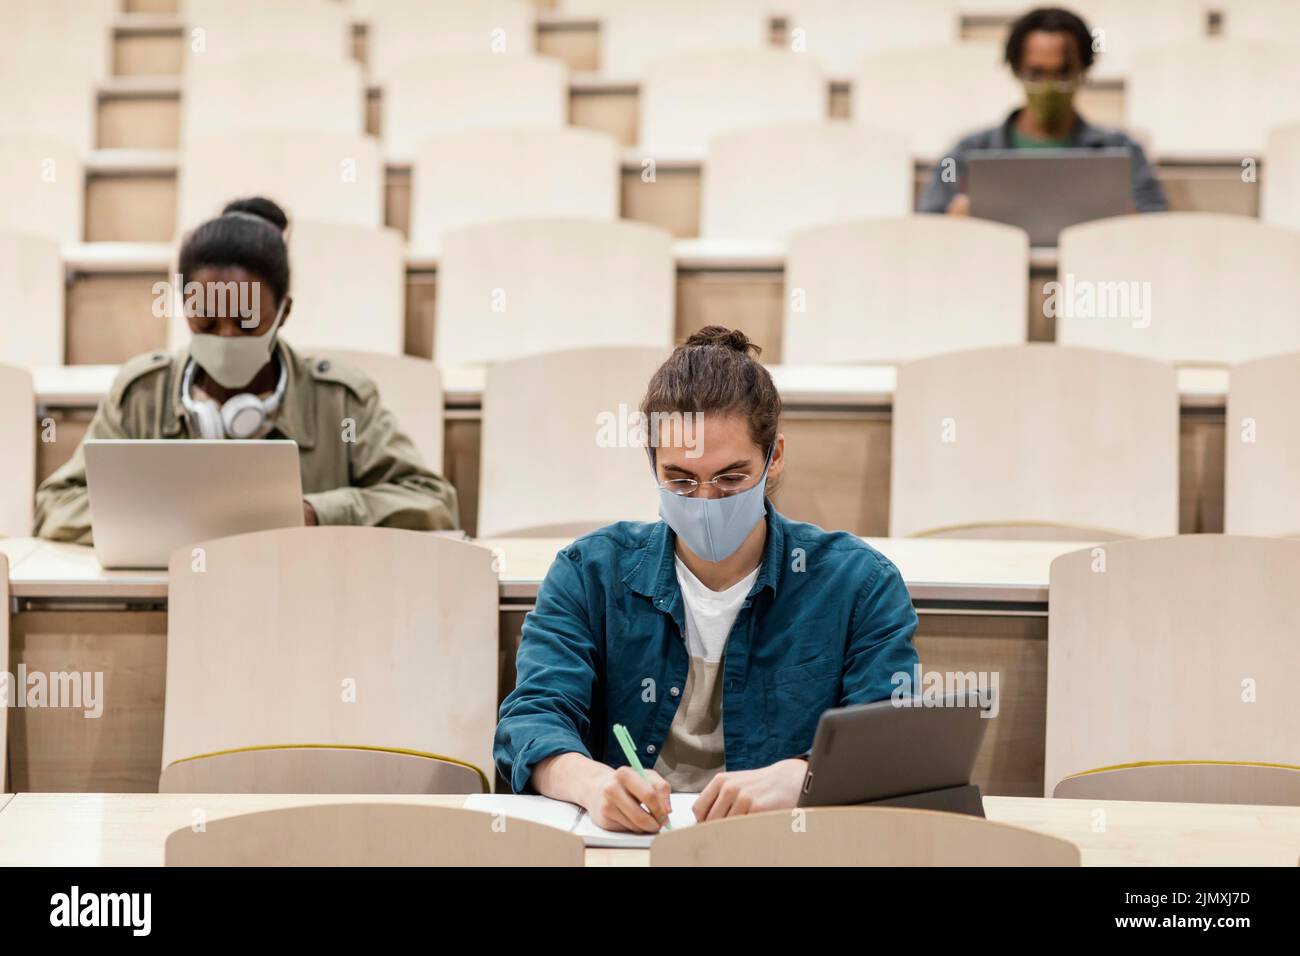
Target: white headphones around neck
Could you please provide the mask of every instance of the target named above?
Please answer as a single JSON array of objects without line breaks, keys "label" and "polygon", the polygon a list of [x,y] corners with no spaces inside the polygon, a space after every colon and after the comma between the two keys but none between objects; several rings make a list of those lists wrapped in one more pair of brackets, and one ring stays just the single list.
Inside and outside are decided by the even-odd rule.
[{"label": "white headphones around neck", "polygon": [[235,395],[220,405],[213,399],[194,400],[191,394],[195,363],[192,359],[187,363],[183,376],[181,395],[183,406],[196,426],[201,439],[248,439],[258,436],[268,421],[280,409],[287,387],[287,364],[281,357],[279,379],[275,390],[265,401],[255,394],[243,393]]}]

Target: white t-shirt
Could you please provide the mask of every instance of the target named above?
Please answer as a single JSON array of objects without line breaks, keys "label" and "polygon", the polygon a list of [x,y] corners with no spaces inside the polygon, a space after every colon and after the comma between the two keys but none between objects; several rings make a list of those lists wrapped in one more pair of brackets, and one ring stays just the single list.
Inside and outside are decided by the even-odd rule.
[{"label": "white t-shirt", "polygon": [[714,775],[725,768],[723,729],[721,669],[727,640],[742,606],[758,576],[758,567],[725,591],[713,591],[699,581],[679,558],[675,558],[676,572],[684,603],[685,642],[690,658],[689,671],[685,689],[670,688],[668,693],[679,692],[681,698],[655,769],[669,784],[674,791],[699,792]]}]

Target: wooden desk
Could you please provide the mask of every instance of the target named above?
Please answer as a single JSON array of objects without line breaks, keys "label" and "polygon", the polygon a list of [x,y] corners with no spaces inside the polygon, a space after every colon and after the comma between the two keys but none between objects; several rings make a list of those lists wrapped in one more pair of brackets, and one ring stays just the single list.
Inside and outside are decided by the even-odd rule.
[{"label": "wooden desk", "polygon": [[[19,539],[1,545],[12,556],[11,585],[17,607],[12,626],[10,672],[24,661],[30,671],[102,671],[105,675],[104,714],[95,721],[65,710],[13,710],[10,736],[13,787],[22,790],[145,791],[155,790],[160,763],[166,651],[166,571],[103,571],[88,547]],[[898,565],[920,614],[916,642],[925,670],[997,673],[1000,714],[990,727],[976,769],[976,779],[990,794],[1035,795],[1042,794],[1046,717],[1047,596],[1050,563],[1056,556],[1089,545],[1081,543],[923,539],[868,539]],[[538,586],[566,539],[498,539],[478,542],[499,552],[501,565],[499,624],[503,692],[514,686],[514,659],[524,619],[534,602]]]},{"label": "wooden desk", "polygon": [[[864,535],[888,534],[892,430],[892,406],[897,370],[892,366],[792,366],[775,364],[768,366],[784,401],[783,429],[792,463],[774,500],[789,517]],[[1180,428],[1180,532],[1217,532],[1223,529],[1224,422],[1229,374],[1226,368],[1185,368],[1178,370],[1182,409]],[[114,366],[71,366],[40,368],[34,372],[38,416],[56,422],[55,442],[37,442],[38,472],[43,478],[69,458],[84,434],[96,404],[112,382]],[[444,472],[459,492],[462,525],[472,534],[476,531],[483,368],[443,368],[446,415]]]},{"label": "wooden desk", "polygon": [[[1084,866],[1177,866],[1228,865],[1295,866],[1300,857],[1300,808],[1054,800],[1035,798],[985,797],[988,819],[1026,827],[1069,840],[1079,845]],[[92,794],[18,793],[0,812],[0,866],[162,866],[165,840],[171,832],[194,824],[196,811],[209,821],[234,815],[294,806],[363,801],[458,806],[464,802],[461,796]],[[587,866],[643,866],[649,864],[649,850],[588,849]]]}]

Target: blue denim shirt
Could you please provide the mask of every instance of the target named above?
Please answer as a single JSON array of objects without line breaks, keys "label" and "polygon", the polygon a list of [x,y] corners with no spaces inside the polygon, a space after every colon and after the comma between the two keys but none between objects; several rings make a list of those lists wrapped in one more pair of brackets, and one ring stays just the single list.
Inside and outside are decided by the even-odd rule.
[{"label": "blue denim shirt", "polygon": [[[684,608],[674,566],[675,536],[665,523],[621,522],[582,537],[560,552],[541,586],[535,608],[525,619],[517,661],[517,685],[501,705],[493,752],[498,770],[517,793],[526,791],[536,763],[559,753],[576,752],[616,767],[627,763],[611,731],[615,722],[628,727],[644,766],[653,765],[668,733],[687,680],[690,660],[684,639]],[[728,770],[759,768],[808,751],[823,710],[888,698],[894,689],[892,674],[911,671],[918,660],[912,639],[918,619],[896,566],[855,536],[785,519],[767,503],[768,532],[762,567],[727,640],[722,671],[725,764]]]}]

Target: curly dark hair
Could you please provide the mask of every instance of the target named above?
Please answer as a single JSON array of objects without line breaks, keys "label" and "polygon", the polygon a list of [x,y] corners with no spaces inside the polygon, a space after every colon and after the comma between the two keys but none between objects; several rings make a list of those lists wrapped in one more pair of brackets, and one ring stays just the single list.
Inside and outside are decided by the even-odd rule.
[{"label": "curly dark hair", "polygon": [[1073,12],[1062,8],[1037,8],[1028,12],[1014,22],[1006,42],[1004,59],[1015,73],[1020,71],[1025,41],[1030,32],[1064,33],[1074,38],[1081,66],[1085,70],[1091,67],[1095,59],[1092,34],[1084,20]]}]

